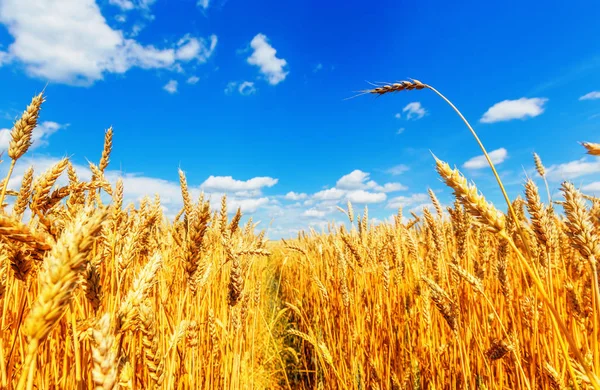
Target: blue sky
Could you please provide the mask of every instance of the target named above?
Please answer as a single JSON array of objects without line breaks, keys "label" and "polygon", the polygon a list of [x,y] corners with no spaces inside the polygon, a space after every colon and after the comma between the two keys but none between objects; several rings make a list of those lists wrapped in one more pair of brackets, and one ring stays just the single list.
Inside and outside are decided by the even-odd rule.
[{"label": "blue sky", "polygon": [[[473,179],[489,200],[502,209],[501,197],[488,168],[476,158],[482,154],[459,118],[432,91],[414,91],[387,96],[346,99],[375,81],[393,82],[410,76],[432,85],[450,98],[471,122],[493,156],[512,196],[522,192],[524,174],[533,172],[532,152],[537,152],[545,163],[553,190],[566,178],[590,192],[600,192],[600,161],[585,155],[578,141],[600,142],[600,50],[595,43],[599,33],[600,3],[587,1],[559,2],[401,2],[393,1],[365,2],[191,0],[0,0],[0,148],[6,149],[11,125],[35,93],[48,86],[35,148],[18,165],[11,185],[16,186],[24,170],[33,163],[38,174],[64,155],[71,156],[84,178],[89,174],[86,164],[99,159],[105,129],[112,125],[116,133],[108,179],[124,176],[128,201],[159,192],[168,215],[174,215],[180,207],[177,168],[184,170],[195,193],[203,190],[215,199],[227,192],[231,209],[239,206],[274,238],[286,237],[309,225],[319,230],[329,222],[344,220],[336,207],[352,199],[356,210],[368,204],[371,216],[383,221],[399,206],[416,211],[428,206],[427,189],[432,187],[444,204],[451,204],[451,193],[435,174],[432,152]],[[0,166],[0,173],[7,171],[6,162]]]}]

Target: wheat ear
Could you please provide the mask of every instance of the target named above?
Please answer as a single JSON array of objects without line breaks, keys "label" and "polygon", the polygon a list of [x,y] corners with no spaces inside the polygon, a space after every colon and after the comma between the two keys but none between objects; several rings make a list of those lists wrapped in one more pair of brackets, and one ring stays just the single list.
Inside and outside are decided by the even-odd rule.
[{"label": "wheat ear", "polygon": [[97,328],[92,331],[94,343],[92,347],[93,366],[92,375],[95,390],[111,390],[115,388],[117,380],[117,347],[115,343],[115,337],[111,325],[111,317],[109,313],[105,313],[100,319],[97,324]]},{"label": "wheat ear", "polygon": [[2,207],[8,183],[13,172],[16,161],[28,150],[32,143],[32,134],[37,124],[42,103],[44,102],[43,92],[33,98],[30,104],[24,112],[19,120],[16,121],[11,132],[11,140],[9,144],[8,154],[11,159],[11,163],[0,194],[0,208]]},{"label": "wheat ear", "polygon": [[72,298],[72,292],[76,286],[81,272],[86,263],[88,255],[93,246],[95,237],[101,230],[101,224],[106,214],[105,210],[100,210],[90,216],[88,212],[80,213],[63,233],[45,261],[39,276],[41,286],[39,295],[23,325],[23,331],[28,341],[27,353],[23,367],[23,371],[17,387],[18,390],[22,390],[26,384],[29,390],[33,382],[35,367],[35,359],[39,345],[43,342],[64,314]]},{"label": "wheat ear", "polygon": [[[498,173],[487,151],[479,137],[475,131],[467,120],[453,103],[436,89],[430,85],[425,84],[418,80],[412,79],[412,81],[402,81],[398,83],[390,84],[383,84],[375,88],[363,92],[372,94],[383,95],[388,93],[412,90],[417,90],[428,89],[432,91],[442,99],[452,108],[465,124],[475,139],[491,169],[502,193],[508,208],[509,213],[513,219],[517,220],[516,215],[512,207],[512,204]],[[516,225],[517,231],[525,244],[526,251],[529,257],[532,258],[531,252],[526,240],[526,236],[521,229],[520,225]]]}]

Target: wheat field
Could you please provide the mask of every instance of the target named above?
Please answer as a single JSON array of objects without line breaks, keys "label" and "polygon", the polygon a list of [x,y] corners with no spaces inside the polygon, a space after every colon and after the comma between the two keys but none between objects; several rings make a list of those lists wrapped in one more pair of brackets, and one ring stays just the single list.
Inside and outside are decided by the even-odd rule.
[{"label": "wheat field", "polygon": [[[509,199],[490,159],[490,164],[508,204],[497,209],[456,169],[434,157],[438,174],[455,194],[454,206],[444,208],[430,189],[432,208],[406,219],[401,208],[390,223],[371,223],[367,210],[354,210],[351,203],[339,211],[347,218],[346,227],[331,223],[326,234],[310,229],[294,238],[270,242],[250,218],[242,225],[242,212],[228,213],[226,196],[217,206],[190,196],[184,171],[179,171],[183,207],[174,219],[164,216],[159,197],[146,197],[137,204],[124,204],[123,182],[110,183],[104,175],[111,156],[113,129],[106,131],[100,161],[90,164],[91,180],[83,182],[67,157],[43,173],[28,169],[18,189],[8,186],[15,165],[28,150],[45,98],[39,93],[14,124],[5,163],[11,166],[1,186],[0,241],[0,384],[3,389],[503,389],[600,389],[600,316],[597,259],[600,255],[600,199],[583,194],[571,183],[563,182],[560,199],[552,199],[541,157],[533,155],[541,188],[528,178],[523,196]],[[475,132],[453,104],[432,87],[415,80],[375,87],[365,93],[380,95],[429,89],[451,104],[484,150]],[[600,156],[599,144],[584,143],[582,151]],[[68,186],[57,185],[60,175],[68,176]]]}]

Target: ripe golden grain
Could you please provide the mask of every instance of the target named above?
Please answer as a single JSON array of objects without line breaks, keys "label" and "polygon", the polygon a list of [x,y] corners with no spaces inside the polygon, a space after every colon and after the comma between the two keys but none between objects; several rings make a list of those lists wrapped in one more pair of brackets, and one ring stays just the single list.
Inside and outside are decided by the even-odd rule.
[{"label": "ripe golden grain", "polygon": [[[344,210],[349,228],[330,224],[327,233],[302,232],[294,239],[271,242],[239,208],[230,221],[226,196],[213,208],[203,195],[193,204],[184,171],[179,171],[183,208],[172,223],[162,213],[160,199],[143,198],[137,205],[125,205],[127,189],[121,179],[113,186],[104,179],[114,136],[109,128],[99,164],[89,163],[94,177],[90,181],[80,180],[72,163],[65,158],[34,181],[32,168],[24,176],[17,195],[12,214],[0,213],[0,306],[2,311],[0,341],[0,388],[57,388],[258,389],[459,388],[518,389],[599,388],[600,356],[600,317],[596,260],[599,254],[600,200],[583,194],[570,183],[562,184],[564,217],[551,203],[544,204],[533,181],[525,182],[525,199],[515,198],[507,215],[500,214],[458,170],[435,158],[437,171],[456,196],[451,207],[428,190],[435,213],[427,209],[404,224],[402,209],[393,215],[393,223],[374,223],[366,207],[357,219],[350,201]],[[371,93],[382,94],[430,87],[416,80],[378,87]],[[102,206],[98,188],[113,197],[111,206]],[[69,185],[54,189],[63,171],[67,170]],[[533,164],[544,179],[547,172],[535,154]],[[20,126],[24,129],[34,123],[31,115]],[[15,147],[28,144],[25,137]],[[32,211],[30,221],[20,221]]]}]

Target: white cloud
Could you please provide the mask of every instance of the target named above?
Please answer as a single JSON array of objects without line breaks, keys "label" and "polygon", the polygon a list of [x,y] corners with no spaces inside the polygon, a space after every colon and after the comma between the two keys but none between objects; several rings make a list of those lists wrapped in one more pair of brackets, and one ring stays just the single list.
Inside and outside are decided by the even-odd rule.
[{"label": "white cloud", "polygon": [[188,61],[195,59],[200,63],[205,63],[215,50],[218,40],[216,35],[211,35],[210,40],[210,44],[204,39],[192,37],[189,33],[187,35],[180,39],[177,44],[177,49],[175,52],[175,58],[184,61]]},{"label": "white cloud", "polygon": [[396,176],[396,175],[400,175],[403,173],[407,172],[409,169],[408,165],[400,164],[386,170],[386,173]]},{"label": "white cloud", "polygon": [[369,177],[369,173],[364,172],[360,170],[355,170],[350,173],[342,177],[337,181],[336,186],[337,188],[350,190],[353,189],[359,189],[364,187],[364,183]]},{"label": "white cloud", "polygon": [[393,116],[397,119],[400,119],[401,117],[401,113],[397,113]]},{"label": "white cloud", "polygon": [[230,81],[232,82],[229,82],[224,90],[225,94],[229,95],[235,90],[238,83],[234,81]]},{"label": "white cloud", "polygon": [[271,85],[276,85],[284,80],[290,71],[284,69],[287,65],[287,61],[276,57],[276,50],[269,44],[266,35],[258,33],[252,40],[250,44],[253,50],[253,52],[247,60],[248,63],[259,67],[261,72],[266,78]]},{"label": "white cloud", "polygon": [[580,97],[579,100],[593,100],[600,99],[600,91],[592,91]]},{"label": "white cloud", "polygon": [[416,120],[420,119],[424,117],[426,113],[426,111],[422,106],[420,102],[411,102],[404,107],[402,111],[407,113],[407,119],[411,119],[413,118]]},{"label": "white cloud", "polygon": [[279,180],[269,177],[256,177],[245,181],[233,179],[231,176],[211,176],[199,187],[207,191],[236,191],[259,190],[264,187],[273,187]]},{"label": "white cloud", "polygon": [[306,210],[302,215],[306,217],[322,218],[324,217],[326,213],[323,211],[322,211],[312,208],[313,209]]},{"label": "white cloud", "polygon": [[370,203],[380,203],[385,201],[387,197],[385,193],[375,193],[362,190],[355,190],[357,191],[352,191],[347,194],[347,199],[353,203],[359,203],[363,204]]},{"label": "white cloud", "polygon": [[317,200],[338,200],[342,198],[345,194],[346,192],[342,190],[336,188],[333,188],[324,190],[318,192],[313,195],[313,198]]},{"label": "white cloud", "polygon": [[396,132],[397,136],[398,135],[402,134],[405,130],[405,128],[403,127],[401,128],[399,128]]},{"label": "white cloud", "polygon": [[503,121],[507,121],[515,119],[525,119],[529,117],[532,118],[541,115],[544,111],[544,106],[548,99],[546,98],[523,98],[525,97],[515,100],[505,100],[495,104],[486,111],[480,120],[483,123],[493,123]]},{"label": "white cloud", "polygon": [[582,189],[583,191],[588,192],[600,192],[600,181],[596,181],[583,186]]},{"label": "white cloud", "polygon": [[[32,136],[32,144],[29,150],[32,150],[39,147],[44,146],[48,144],[48,138],[54,133],[60,129],[67,126],[55,122],[49,121],[44,121],[37,126],[33,131]],[[0,151],[8,149],[10,142],[11,138],[10,134],[12,129],[0,129]]]},{"label": "white cloud", "polygon": [[[5,0],[0,3],[0,23],[4,24],[14,39],[8,49],[7,60],[16,60],[23,64],[27,73],[31,76],[55,82],[77,85],[89,85],[103,78],[106,73],[123,74],[133,67],[145,69],[177,69],[183,63],[194,59],[203,63],[213,53],[216,43],[216,36],[210,36],[210,44],[200,38],[193,38],[187,35],[175,45],[165,49],[159,49],[151,45],[143,45],[130,38],[126,38],[123,32],[110,27],[103,16],[99,7],[94,0],[63,0],[59,1],[37,0]],[[128,8],[132,3],[135,8],[146,9],[154,2],[147,0],[134,1],[119,0],[118,5]]]},{"label": "white cloud", "polygon": [[323,67],[322,63],[319,63],[314,67],[313,72],[315,73],[323,69]]},{"label": "white cloud", "polygon": [[296,201],[306,199],[308,195],[305,193],[298,193],[291,191],[292,192],[288,192],[285,196],[285,199]]},{"label": "white cloud", "polygon": [[138,23],[134,24],[129,35],[130,37],[134,37],[138,36],[140,32],[144,29],[145,25],[141,23]]},{"label": "white cloud", "polygon": [[248,190],[238,191],[234,192],[234,196],[239,197],[245,198],[249,198],[258,197],[262,195],[262,191],[259,189],[256,189],[252,190]]},{"label": "white cloud", "polygon": [[[472,158],[467,161],[463,164],[463,167],[469,169],[481,169],[487,167],[488,163],[484,155],[480,155]],[[504,148],[500,148],[495,150],[488,153],[489,156],[492,162],[496,165],[500,164],[506,160],[508,156],[507,150]]]},{"label": "white cloud", "polygon": [[149,11],[150,7],[154,4],[156,0],[109,0],[109,4],[119,7],[123,11],[131,11],[135,9],[145,11]]},{"label": "white cloud", "polygon": [[130,0],[109,0],[109,4],[114,5],[120,8],[124,11],[129,11],[134,9],[135,7],[134,3]]},{"label": "white cloud", "polygon": [[256,93],[256,89],[254,85],[254,82],[246,81],[240,83],[233,81],[229,82],[224,90],[225,94],[230,95],[236,90],[243,96],[248,96]]},{"label": "white cloud", "polygon": [[203,8],[205,10],[209,7],[210,1],[211,0],[198,0],[197,5],[199,7]]},{"label": "white cloud", "polygon": [[173,94],[177,92],[178,86],[178,82],[175,80],[171,80],[162,88],[166,91],[171,94]]},{"label": "white cloud", "polygon": [[404,208],[424,203],[430,199],[428,194],[424,193],[416,193],[409,196],[400,196],[392,198],[387,203],[386,207],[396,209],[401,207]]},{"label": "white cloud", "polygon": [[120,23],[125,23],[127,19],[126,15],[122,14],[120,14],[115,16],[115,20]]},{"label": "white cloud", "polygon": [[240,94],[244,96],[248,96],[253,94],[256,92],[256,88],[254,87],[254,83],[249,81],[244,81],[239,85],[238,90]]},{"label": "white cloud", "polygon": [[[337,182],[335,188],[341,190],[364,190],[366,189],[373,190],[380,193],[393,192],[407,189],[406,187],[399,183],[387,183],[382,186],[373,180],[369,180],[370,174],[357,169],[348,174],[341,177]],[[398,169],[403,169],[400,165]]]},{"label": "white cloud", "polygon": [[546,169],[546,173],[548,180],[556,181],[573,179],[591,174],[600,173],[600,160],[589,161],[587,157],[585,157],[579,160],[572,161],[565,163],[552,165]]},{"label": "white cloud", "polygon": [[199,82],[200,78],[196,76],[190,76],[186,81],[186,83],[194,85],[195,84]]}]

